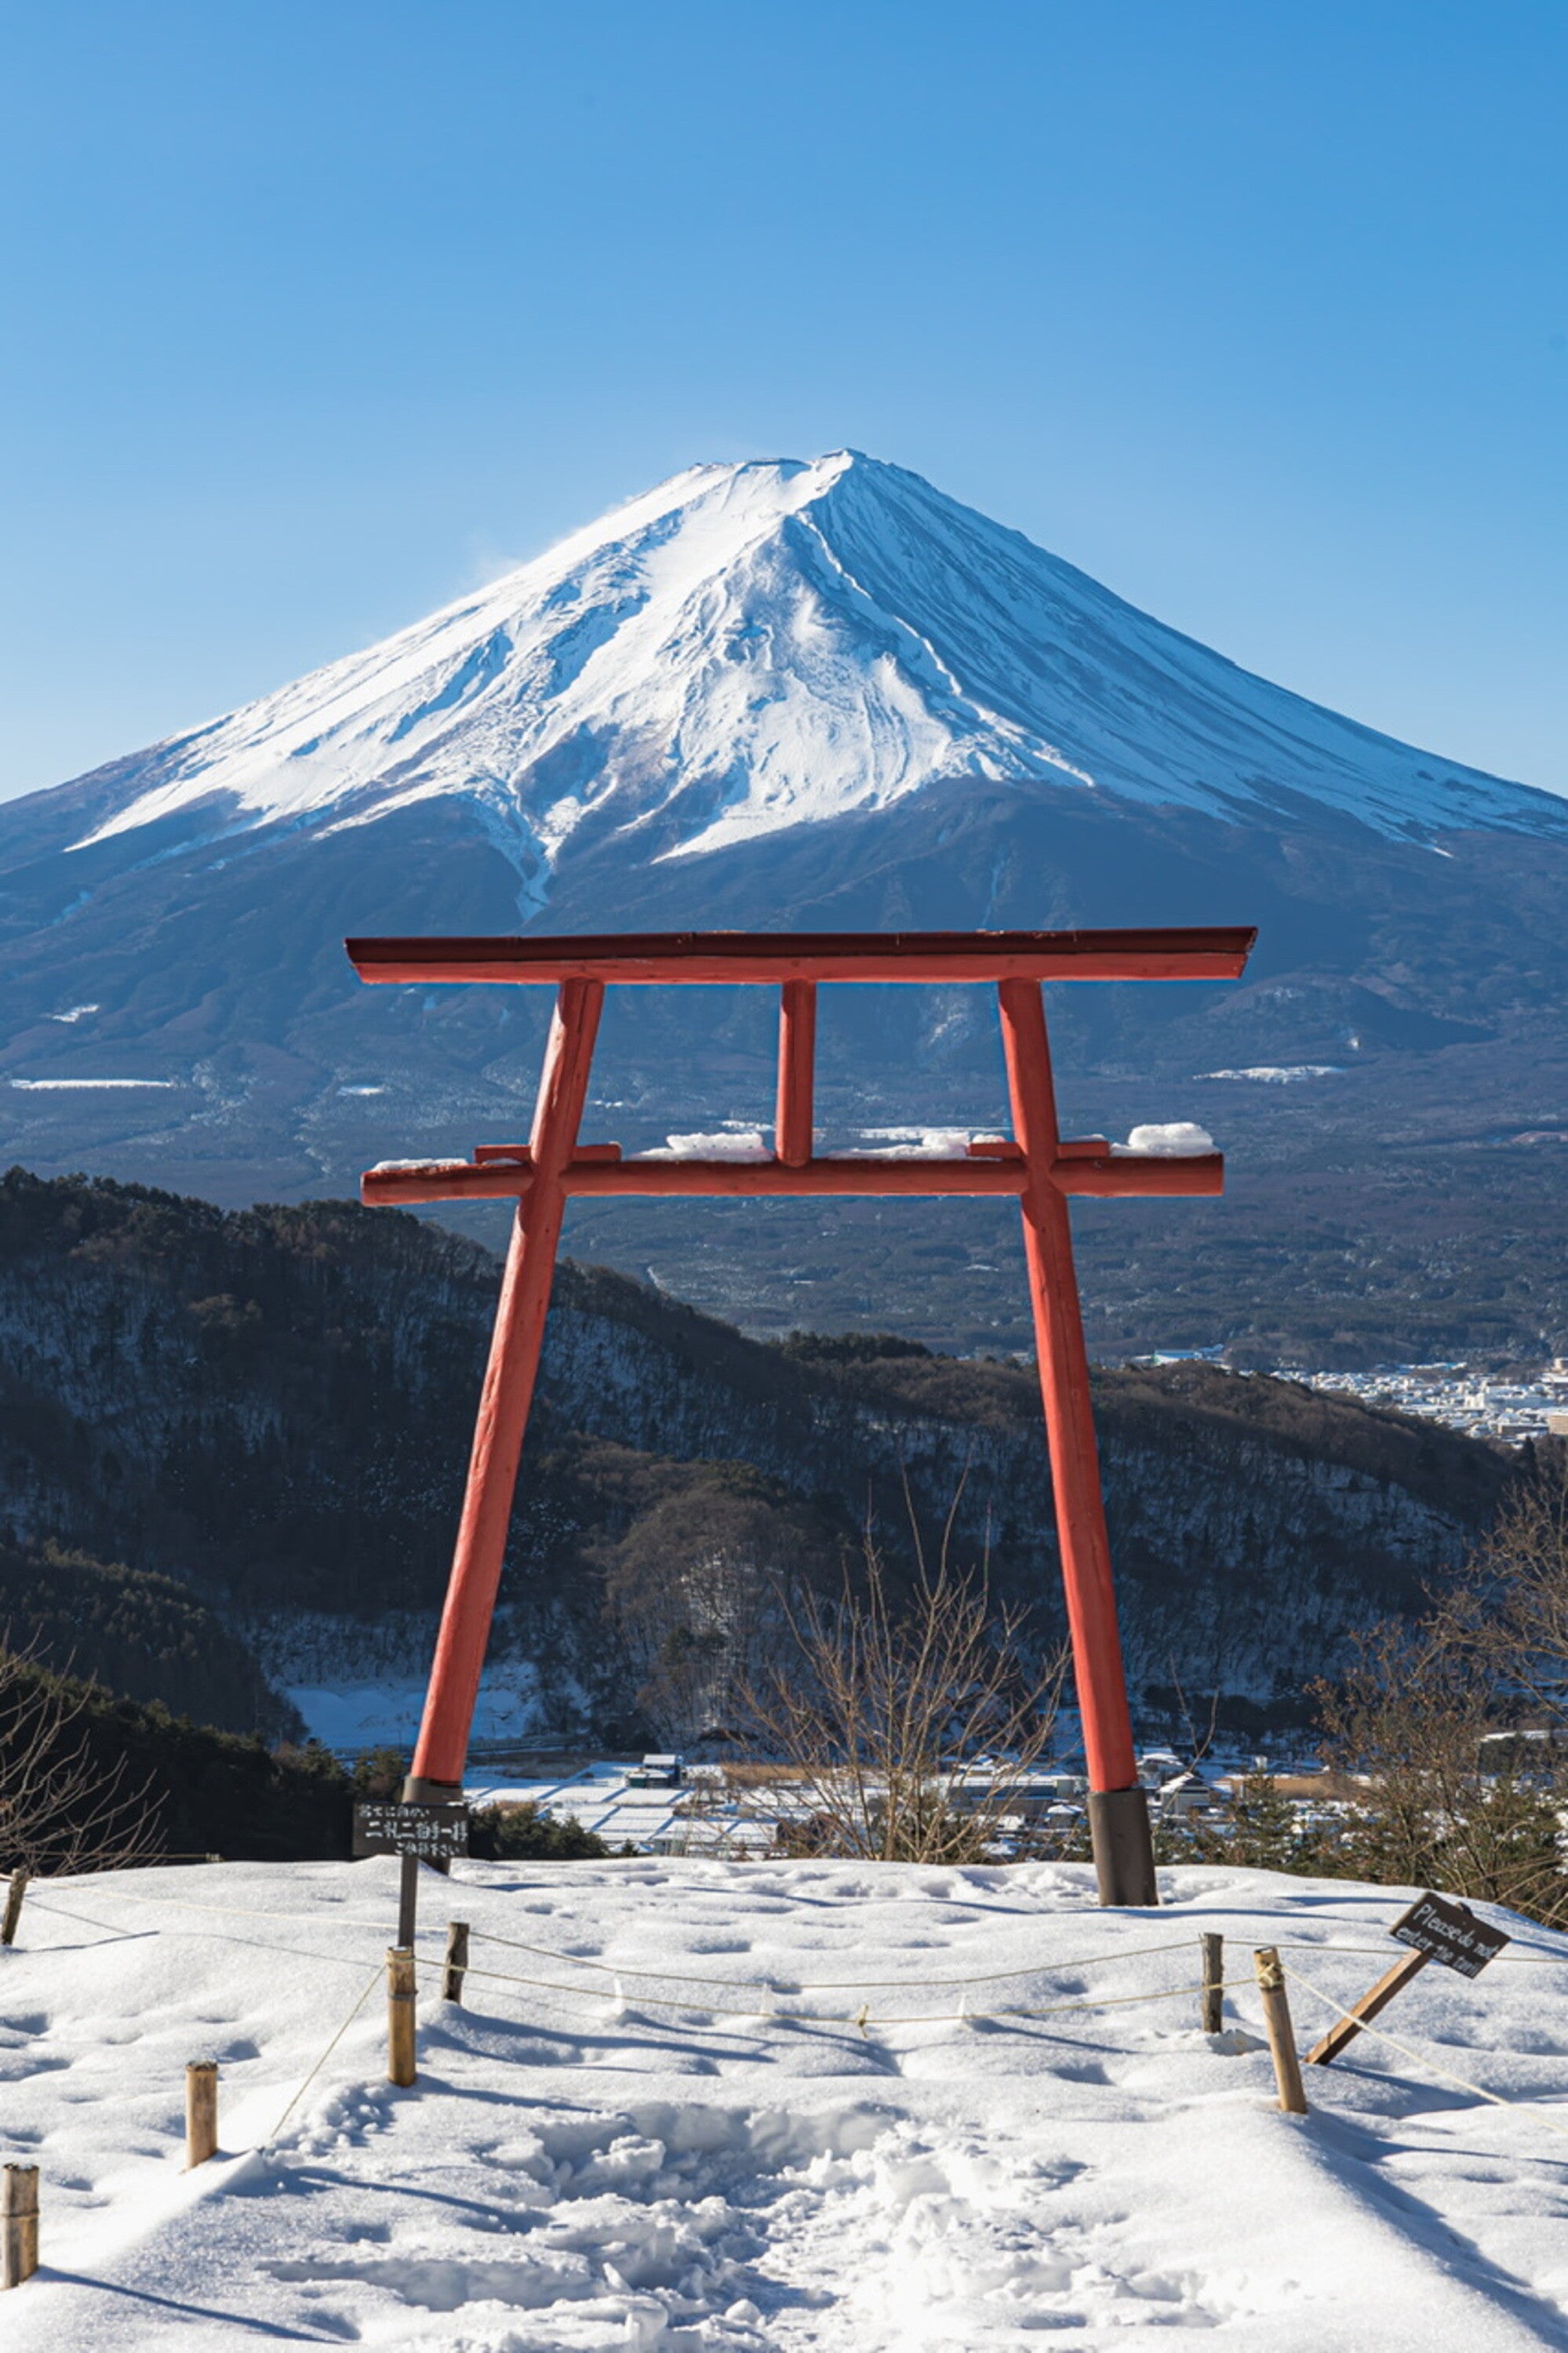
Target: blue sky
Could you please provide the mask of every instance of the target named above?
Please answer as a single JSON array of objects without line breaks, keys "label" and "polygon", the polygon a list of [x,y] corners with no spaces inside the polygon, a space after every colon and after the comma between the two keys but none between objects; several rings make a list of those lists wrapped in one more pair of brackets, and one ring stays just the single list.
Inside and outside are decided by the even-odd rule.
[{"label": "blue sky", "polygon": [[916,469],[1253,669],[1449,755],[1568,792],[1563,650],[1568,628],[1568,259],[1564,240],[1568,12],[1560,0],[203,0],[33,1],[6,9],[0,111],[5,365],[0,372],[1,795],[44,786],[216,713],[403,624],[685,463],[855,446]]}]

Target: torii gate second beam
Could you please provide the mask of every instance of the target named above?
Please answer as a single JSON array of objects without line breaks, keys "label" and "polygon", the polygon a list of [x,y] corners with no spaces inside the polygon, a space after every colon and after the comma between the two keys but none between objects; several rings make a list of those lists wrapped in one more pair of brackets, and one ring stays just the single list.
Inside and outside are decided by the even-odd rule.
[{"label": "torii gate second beam", "polygon": [[[554,983],[557,995],[529,1144],[479,1146],[472,1160],[384,1164],[361,1180],[367,1205],[510,1197],[517,1205],[475,1430],[461,1525],[407,1798],[459,1797],[541,1349],[565,1206],[573,1195],[800,1197],[838,1195],[1015,1197],[1021,1206],[1075,1674],[1090,1784],[1090,1827],[1102,1904],[1152,1905],[1157,1899],[1147,1800],[1137,1780],[1067,1209],[1068,1197],[1213,1196],[1224,1189],[1220,1155],[1168,1157],[1117,1151],[1103,1139],[1060,1138],[1041,985],[1044,980],[1209,980],[1239,977],[1256,933],[1232,929],[895,934],[710,934],[351,940],[345,945],[362,979],[389,983]],[[816,986],[821,982],[989,982],[997,987],[1014,1135],[970,1145],[964,1157],[815,1156],[812,1121]],[[736,983],[779,986],[781,995],[774,1155],[758,1161],[622,1158],[619,1145],[577,1141],[605,986]]]}]

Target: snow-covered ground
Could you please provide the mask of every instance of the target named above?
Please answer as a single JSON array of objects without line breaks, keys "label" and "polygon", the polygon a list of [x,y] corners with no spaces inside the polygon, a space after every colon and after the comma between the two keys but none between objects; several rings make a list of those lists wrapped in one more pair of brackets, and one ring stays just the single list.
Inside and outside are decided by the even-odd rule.
[{"label": "snow-covered ground", "polygon": [[[450,1882],[425,1875],[420,1952],[434,1961],[449,1912],[475,1926],[467,2006],[443,2006],[425,1978],[418,2085],[397,2092],[384,2082],[379,1960],[392,1923],[397,1865],[372,1862],[164,1869],[37,1887],[28,1894],[18,1947],[0,1955],[0,2155],[41,2165],[44,2270],[0,2305],[5,2353],[311,2342],[477,2353],[1031,2346],[1060,2331],[1078,2345],[1130,2348],[1196,2326],[1259,2353],[1489,2353],[1568,2342],[1568,1941],[1531,1929],[1475,1984],[1430,1968],[1384,2021],[1408,2052],[1366,2039],[1332,2071],[1309,2071],[1310,2117],[1277,2114],[1250,1978],[1252,1947],[1276,1941],[1292,1968],[1301,2042],[1328,2017],[1305,1983],[1353,1997],[1382,1970],[1401,1892],[1208,1869],[1166,1873],[1160,1913],[1101,1915],[1081,1867],[943,1869],[654,1862],[537,1866],[458,1864]],[[222,2156],[187,2175],[179,2135],[184,2063],[202,2056],[220,2062]],[[1211,2040],[1197,2021],[1197,1936],[1224,1932],[1233,2024]],[[1492,2107],[1437,2070],[1520,2104]]]},{"label": "snow-covered ground", "polygon": [[[419,1725],[429,1683],[428,1666],[407,1674],[389,1673],[371,1678],[284,1682],[284,1695],[299,1709],[310,1735],[335,1751],[350,1751],[384,1745],[411,1748]],[[472,1737],[481,1744],[525,1737],[535,1729],[537,1714],[537,1675],[530,1662],[504,1656],[489,1662],[476,1705]],[[433,1621],[425,1641],[433,1650]]]}]

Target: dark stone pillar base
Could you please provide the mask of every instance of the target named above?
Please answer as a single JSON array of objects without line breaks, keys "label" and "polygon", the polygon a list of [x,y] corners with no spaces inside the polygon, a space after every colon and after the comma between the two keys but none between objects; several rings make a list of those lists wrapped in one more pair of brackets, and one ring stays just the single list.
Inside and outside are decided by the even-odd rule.
[{"label": "dark stone pillar base", "polygon": [[1087,1803],[1092,1848],[1101,1906],[1155,1907],[1159,1904],[1147,1792],[1140,1786],[1126,1789],[1090,1793]]},{"label": "dark stone pillar base", "polygon": [[410,1775],[406,1778],[400,1799],[405,1803],[461,1803],[463,1797],[462,1785],[416,1778]]}]

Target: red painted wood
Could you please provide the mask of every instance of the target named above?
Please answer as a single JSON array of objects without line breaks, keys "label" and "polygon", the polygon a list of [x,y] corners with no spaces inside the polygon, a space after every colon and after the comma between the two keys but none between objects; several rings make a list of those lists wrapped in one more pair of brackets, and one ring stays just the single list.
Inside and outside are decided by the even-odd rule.
[{"label": "red painted wood", "polygon": [[1068,1198],[1214,1198],[1224,1193],[1224,1156],[1216,1152],[1182,1157],[1129,1155],[1108,1157],[1070,1157],[1065,1145],[1063,1156],[1048,1173],[1055,1191]]},{"label": "red painted wood", "polygon": [[344,943],[361,979],[379,983],[552,982],[576,976],[625,984],[782,983],[792,979],[850,982],[993,982],[1006,976],[1039,979],[1215,979],[1238,977],[1256,936],[1254,928],[1231,926],[1063,932],[750,934],[738,933],[523,937],[362,938]]},{"label": "red painted wood", "polygon": [[[480,1145],[473,1149],[472,1164],[478,1166],[498,1163],[531,1166],[531,1151],[527,1145]],[[617,1161],[621,1157],[621,1146],[616,1143],[585,1144],[578,1143],[574,1155],[574,1163]]]},{"label": "red painted wood", "polygon": [[[1113,1155],[1110,1142],[1103,1137],[1060,1139],[1057,1147],[1058,1160],[1109,1160]],[[971,1156],[1002,1159],[1022,1159],[1022,1148],[1014,1140],[1000,1138],[981,1138],[969,1141],[967,1149]]]},{"label": "red painted wood", "polygon": [[789,1167],[803,1167],[813,1156],[813,1093],[817,985],[810,980],[786,980],[781,990],[776,1124],[776,1150],[779,1159]]},{"label": "red painted wood", "polygon": [[[1023,1188],[1022,1163],[822,1158],[795,1168],[775,1160],[749,1163],[714,1160],[622,1161],[613,1165],[574,1163],[562,1180],[567,1194],[590,1197],[753,1198],[887,1195],[901,1196],[1015,1196]],[[449,1199],[515,1198],[533,1182],[531,1170],[512,1161],[475,1166],[461,1163],[368,1171],[361,1179],[361,1199],[370,1207]]]},{"label": "red painted wood", "polygon": [[457,1786],[462,1780],[471,1722],[504,1554],[516,1477],[543,1341],[566,1195],[560,1177],[575,1151],[602,1002],[602,983],[574,978],[562,984],[546,1050],[530,1145],[532,1177],[518,1204],[480,1404],[462,1513],[412,1771],[413,1779]]},{"label": "red painted wood", "polygon": [[[824,1157],[795,1168],[779,1162],[574,1160],[561,1176],[561,1187],[568,1197],[614,1198],[918,1197],[1017,1198],[1027,1189],[1023,1157],[939,1160]],[[1098,1198],[1186,1198],[1216,1196],[1223,1191],[1224,1160],[1218,1153],[1183,1158],[1130,1156],[1078,1158],[1065,1154],[1047,1173],[1047,1180],[1065,1196]],[[370,1170],[361,1178],[361,1198],[366,1206],[403,1206],[443,1200],[522,1198],[535,1180],[532,1166],[515,1157],[488,1158],[482,1163],[440,1162]]]},{"label": "red painted wood", "polygon": [[1059,1145],[1047,1033],[1040,988],[1034,982],[1009,978],[1000,983],[999,1000],[1015,1134],[1024,1149],[1027,1181],[1022,1199],[1024,1238],[1077,1697],[1082,1716],[1088,1776],[1093,1790],[1112,1792],[1135,1785],[1136,1769],[1094,1428],[1088,1374],[1065,1198],[1049,1174]]}]

